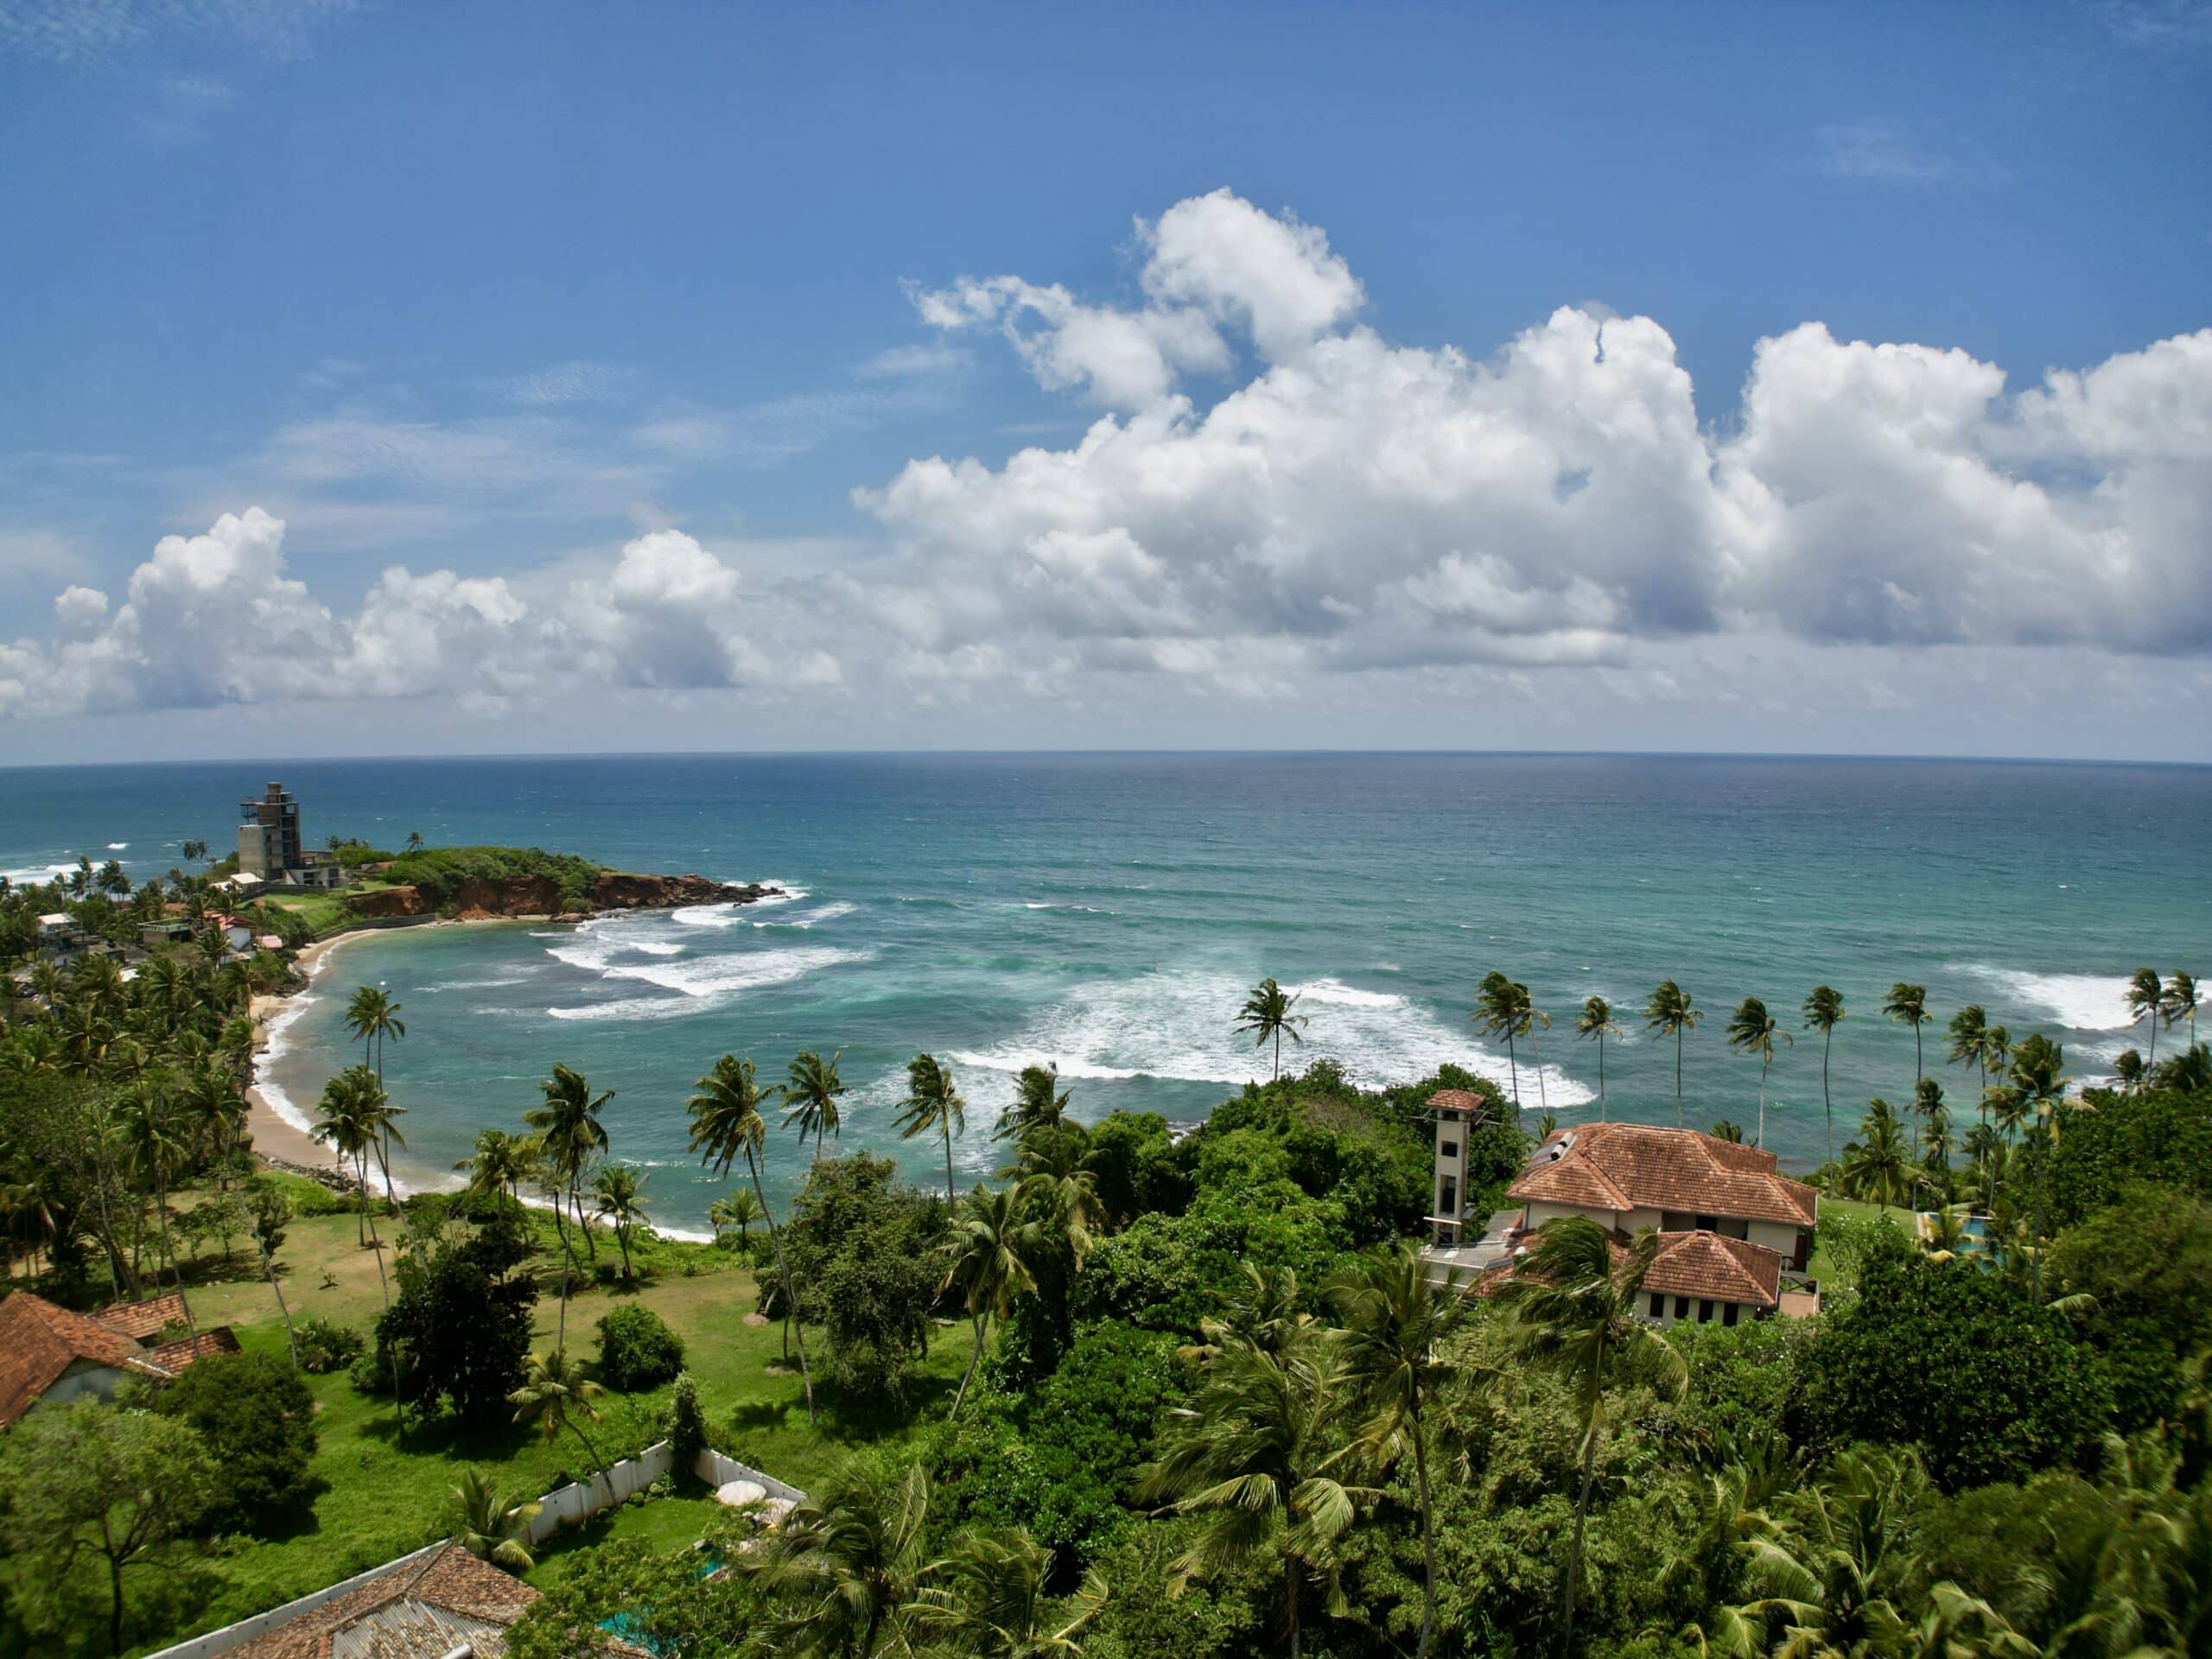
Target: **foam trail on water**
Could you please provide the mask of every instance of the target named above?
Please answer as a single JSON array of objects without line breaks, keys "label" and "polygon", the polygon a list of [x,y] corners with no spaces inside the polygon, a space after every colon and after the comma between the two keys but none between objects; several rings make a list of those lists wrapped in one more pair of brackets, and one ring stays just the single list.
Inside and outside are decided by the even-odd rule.
[{"label": "foam trail on water", "polygon": [[[987,1048],[953,1052],[955,1064],[1012,1075],[1028,1066],[1057,1065],[1064,1079],[1116,1080],[1147,1077],[1236,1086],[1272,1076],[1273,1049],[1261,1050],[1233,1032],[1230,1016],[1249,990],[1246,982],[1224,973],[1184,969],[1081,986],[1035,1016],[1023,1031]],[[1507,1058],[1482,1050],[1463,1029],[1405,995],[1363,989],[1326,977],[1300,987],[1299,1009],[1310,1012],[1301,1043],[1284,1042],[1283,1067],[1291,1071],[1324,1057],[1336,1061],[1351,1081],[1369,1088],[1412,1082],[1449,1061],[1503,1083],[1510,1074]],[[1574,1107],[1594,1098],[1592,1091],[1548,1065],[1543,1072],[1545,1098],[1554,1107]],[[1535,1104],[1535,1071],[1521,1065],[1523,1104]]]},{"label": "foam trail on water", "polygon": [[810,929],[818,923],[834,920],[854,912],[855,906],[847,901],[835,901],[813,911],[793,915],[787,918],[773,918],[763,920],[753,920],[751,925],[756,928],[785,927]]},{"label": "foam trail on water", "polygon": [[2089,1031],[2121,1031],[2135,1022],[2126,1001],[2126,981],[2123,976],[2037,973],[1998,968],[1982,964],[1966,964],[1963,971],[2001,988],[2009,997],[2070,1029]]}]

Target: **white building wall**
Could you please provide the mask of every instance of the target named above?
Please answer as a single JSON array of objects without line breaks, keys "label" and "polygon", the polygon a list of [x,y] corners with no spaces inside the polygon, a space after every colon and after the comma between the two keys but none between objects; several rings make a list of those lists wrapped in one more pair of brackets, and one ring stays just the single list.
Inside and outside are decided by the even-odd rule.
[{"label": "white building wall", "polygon": [[1787,1264],[1796,1255],[1800,1230],[1797,1227],[1764,1221],[1753,1221],[1749,1224],[1748,1236],[1750,1242],[1777,1251]]}]

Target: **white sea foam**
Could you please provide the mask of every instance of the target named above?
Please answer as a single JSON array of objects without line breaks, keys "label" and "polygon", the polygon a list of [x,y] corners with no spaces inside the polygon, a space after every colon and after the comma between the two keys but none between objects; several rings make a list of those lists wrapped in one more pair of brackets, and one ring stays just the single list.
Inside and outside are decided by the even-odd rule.
[{"label": "white sea foam", "polygon": [[[1236,1086],[1271,1076],[1272,1054],[1236,1036],[1227,1016],[1249,992],[1248,981],[1223,972],[1185,969],[1083,986],[1036,1015],[1025,1030],[988,1048],[955,1052],[954,1063],[1011,1075],[1031,1065],[1056,1065],[1065,1078],[1103,1080],[1149,1077]],[[1321,979],[1304,988],[1300,1007],[1313,1007],[1302,1044],[1285,1043],[1285,1068],[1294,1070],[1324,1056],[1337,1062],[1354,1082],[1370,1087],[1413,1081],[1449,1061],[1504,1082],[1510,1072],[1506,1056],[1486,1052],[1465,1029],[1411,999]],[[1547,1065],[1543,1077],[1545,1103],[1554,1107],[1578,1105],[1594,1097],[1591,1090]],[[1524,1104],[1536,1104],[1535,1073],[1526,1061],[1520,1067]]]},{"label": "white sea foam", "polygon": [[0,870],[0,876],[17,884],[42,885],[73,871],[76,867],[72,861],[28,866]]},{"label": "white sea foam", "polygon": [[550,1007],[543,1011],[549,1017],[558,1020],[620,1022],[679,1017],[697,1012],[697,1004],[690,998],[681,995],[624,1000],[599,1004],[572,1007]]},{"label": "white sea foam", "polygon": [[107,850],[113,851],[119,851],[126,849],[129,844],[126,841],[106,843]]},{"label": "white sea foam", "polygon": [[513,973],[470,979],[462,979],[429,983],[422,988],[425,993],[448,992],[505,988],[526,982],[535,976],[525,970]]},{"label": "white sea foam", "polygon": [[639,940],[629,943],[626,948],[652,956],[665,957],[681,955],[687,947],[679,943]]},{"label": "white sea foam", "polygon": [[830,947],[807,947],[771,950],[753,950],[734,955],[694,959],[677,963],[617,963],[605,969],[605,978],[638,980],[697,998],[722,997],[739,991],[790,982],[830,966],[867,959],[867,953]]},{"label": "white sea foam", "polygon": [[1300,1003],[1357,1008],[1384,1008],[1403,1006],[1406,999],[1395,994],[1368,991],[1348,986],[1332,977],[1326,977],[1294,988]]},{"label": "white sea foam", "polygon": [[2001,969],[1981,964],[1967,964],[1962,970],[1999,988],[2007,996],[2072,1030],[2120,1031],[2134,1023],[2126,1001],[2126,979],[2120,975],[2049,974]]},{"label": "white sea foam", "polygon": [[794,981],[829,967],[870,959],[874,953],[827,947],[798,947],[784,950],[760,950],[673,962],[626,963],[609,960],[598,968],[601,979],[637,981],[673,992],[675,995],[625,999],[602,1003],[549,1007],[545,1012],[556,1019],[622,1021],[678,1017],[738,999],[744,992]]},{"label": "white sea foam", "polygon": [[752,921],[755,928],[784,928],[810,929],[819,923],[834,920],[854,912],[856,906],[850,902],[835,901],[811,911],[785,917]]}]

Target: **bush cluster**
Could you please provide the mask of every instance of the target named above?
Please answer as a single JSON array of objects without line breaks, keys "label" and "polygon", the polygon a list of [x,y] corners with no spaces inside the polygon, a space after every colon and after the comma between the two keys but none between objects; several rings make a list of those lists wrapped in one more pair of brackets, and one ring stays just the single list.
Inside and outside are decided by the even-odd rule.
[{"label": "bush cluster", "polygon": [[620,1306],[598,1320],[596,1327],[601,1338],[600,1377],[607,1386],[625,1393],[652,1389],[675,1377],[683,1366],[683,1343],[657,1313],[635,1304]]}]

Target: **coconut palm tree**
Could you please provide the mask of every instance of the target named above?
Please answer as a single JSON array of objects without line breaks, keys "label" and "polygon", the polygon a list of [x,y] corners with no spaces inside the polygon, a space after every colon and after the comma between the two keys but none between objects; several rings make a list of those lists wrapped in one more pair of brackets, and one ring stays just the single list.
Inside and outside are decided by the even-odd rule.
[{"label": "coconut palm tree", "polygon": [[1840,1190],[1849,1196],[1885,1206],[1904,1203],[1919,1173],[1910,1159],[1908,1139],[1891,1104],[1878,1097],[1870,1101],[1869,1110],[1862,1122],[1859,1140],[1847,1143],[1839,1173]]},{"label": "coconut palm tree", "polygon": [[1647,1029],[1675,1036],[1677,1044],[1676,1086],[1678,1128],[1683,1124],[1682,1066],[1683,1039],[1687,1031],[1696,1027],[1703,1015],[1688,995],[1673,979],[1666,979],[1656,987],[1648,1002],[1646,1011]]},{"label": "coconut palm tree", "polygon": [[165,1076],[149,1075],[128,1087],[117,1100],[116,1119],[124,1135],[129,1166],[137,1179],[153,1192],[163,1257],[171,1269],[174,1287],[181,1300],[184,1297],[181,1272],[172,1248],[166,1198],[169,1182],[189,1164],[192,1150],[191,1131],[173,1103]]},{"label": "coconut palm tree", "polygon": [[376,1074],[381,1081],[383,1049],[386,1039],[399,1039],[404,1038],[406,1027],[397,1017],[403,1006],[391,999],[380,987],[359,987],[349,1002],[344,1022],[349,1033],[365,1043],[365,1063],[369,1060],[372,1046]]},{"label": "coconut palm tree", "polygon": [[1037,1288],[1031,1264],[1041,1253],[1046,1243],[1040,1224],[1026,1217],[1019,1189],[1010,1186],[990,1190],[979,1185],[963,1198],[955,1211],[951,1230],[942,1248],[950,1264],[940,1292],[958,1286],[974,1328],[975,1350],[957,1389],[950,1415],[956,1419],[985,1346],[989,1322],[1009,1316],[1014,1297]]},{"label": "coconut palm tree", "polygon": [[908,1065],[908,1093],[899,1103],[897,1122],[903,1140],[932,1131],[940,1133],[944,1148],[948,1212],[957,1204],[953,1182],[950,1142],[953,1134],[965,1131],[965,1105],[948,1067],[926,1052],[917,1055]]},{"label": "coconut palm tree", "polygon": [[837,1075],[838,1053],[834,1053],[826,1063],[815,1050],[798,1053],[787,1068],[787,1080],[781,1091],[786,1104],[783,1125],[797,1128],[802,1143],[810,1133],[815,1137],[817,1162],[823,1158],[823,1135],[841,1135],[841,1114],[837,1100],[849,1090]]},{"label": "coconut palm tree", "polygon": [[1900,1605],[1910,1590],[1915,1563],[1910,1538],[1927,1482],[1913,1451],[1860,1447],[1839,1456],[1827,1479],[1789,1499],[1778,1530],[1751,1544],[1745,1580],[1754,1599],[1733,1610],[1744,1626],[1764,1633],[1758,1649],[1794,1656],[1868,1655],[1903,1650],[1908,1627]]},{"label": "coconut palm tree", "polygon": [[2147,1063],[2156,1065],[2156,1040],[2164,991],[2157,971],[2146,966],[2139,968],[2130,978],[2125,995],[2126,1005],[2130,1011],[2130,1024],[2147,1024],[2149,1033]]},{"label": "coconut palm tree", "polygon": [[[354,1160],[359,1199],[356,1225],[365,1220],[368,1243],[376,1261],[384,1310],[390,1313],[389,1285],[374,1216],[370,1213],[366,1168],[370,1150],[381,1148],[384,1136],[393,1132],[390,1127],[391,1107],[372,1071],[365,1064],[347,1068],[327,1084],[318,1104],[318,1117],[310,1132],[341,1156],[351,1154]],[[405,1409],[400,1395],[397,1346],[391,1344],[389,1351],[396,1414],[404,1434]]]},{"label": "coconut palm tree", "polygon": [[787,1332],[796,1329],[798,1357],[810,1426],[815,1421],[815,1408],[802,1328],[792,1316],[797,1306],[791,1275],[772,1211],[766,1204],[760,1170],[767,1130],[760,1108],[764,1098],[752,1061],[725,1053],[696,1084],[686,1106],[691,1126],[689,1148],[726,1179],[736,1158],[744,1157],[760,1215],[766,1224],[779,1272]]},{"label": "coconut palm tree", "polygon": [[581,1213],[577,1191],[582,1170],[592,1156],[607,1149],[609,1141],[597,1113],[613,1096],[612,1090],[594,1096],[584,1076],[557,1062],[550,1077],[540,1084],[542,1104],[524,1113],[524,1121],[537,1133],[547,1175],[556,1193],[555,1210],[564,1258],[556,1351],[565,1351],[565,1312],[576,1262],[569,1236],[568,1209]]},{"label": "coconut palm tree", "polygon": [[1240,1343],[1229,1344],[1206,1370],[1193,1401],[1170,1412],[1160,1433],[1159,1459],[1138,1472],[1138,1498],[1198,1519],[1189,1545],[1173,1564],[1170,1593],[1243,1561],[1273,1543],[1284,1565],[1282,1637],[1291,1659],[1301,1655],[1300,1603],[1304,1581],[1319,1582],[1325,1610],[1334,1617],[1346,1610],[1338,1580],[1338,1546],[1355,1520],[1358,1503],[1376,1495],[1338,1478],[1338,1423],[1352,1393],[1340,1345],[1318,1332],[1283,1351],[1272,1352]]},{"label": "coconut palm tree", "polygon": [[1015,1182],[1024,1202],[1035,1200],[1052,1219],[1050,1223],[1069,1250],[1074,1267],[1079,1271],[1097,1233],[1105,1227],[1108,1217],[1096,1189],[1096,1157],[1081,1135],[1039,1126],[1026,1133],[1018,1145],[1016,1157],[998,1171],[999,1179]]},{"label": "coconut palm tree", "polygon": [[396,1189],[390,1172],[389,1152],[395,1146],[404,1150],[406,1144],[396,1121],[406,1114],[406,1109],[392,1104],[378,1076],[363,1069],[359,1088],[362,1098],[361,1121],[368,1139],[368,1149],[374,1152],[386,1192],[386,1208],[396,1209]]},{"label": "coconut palm tree", "polygon": [[742,1552],[733,1565],[765,1601],[785,1610],[776,1652],[834,1655],[840,1659],[877,1659],[885,1653],[912,1651],[908,1630],[917,1608],[925,1563],[923,1552],[929,1495],[927,1476],[918,1462],[895,1467],[874,1459],[855,1458],[840,1468],[819,1495],[798,1505],[758,1547]]},{"label": "coconut palm tree", "polygon": [[419,831],[410,831],[405,839],[404,849],[405,852],[411,853],[422,851],[425,845],[425,842]]},{"label": "coconut palm tree", "polygon": [[246,1199],[251,1233],[260,1261],[287,1330],[288,1347],[296,1370],[298,1364],[296,1336],[274,1264],[293,1214],[291,1204],[280,1189],[256,1183]]},{"label": "coconut palm tree", "polygon": [[1688,1376],[1683,1357],[1637,1313],[1637,1296],[1659,1247],[1658,1233],[1644,1229],[1617,1262],[1608,1234],[1585,1217],[1567,1217],[1548,1221],[1496,1296],[1513,1314],[1510,1343],[1519,1356],[1560,1377],[1567,1385],[1581,1427],[1581,1470],[1562,1608],[1559,1651],[1570,1654],[1586,1522],[1599,1452],[1607,1431],[1605,1387],[1633,1371],[1664,1398],[1679,1398]]},{"label": "coconut palm tree", "polygon": [[1622,1029],[1614,1020],[1612,1006],[1604,996],[1593,995],[1586,999],[1575,1020],[1574,1029],[1579,1037],[1597,1042],[1600,1114],[1601,1122],[1606,1121],[1607,1110],[1604,1058],[1605,1038],[1622,1036]]},{"label": "coconut palm tree", "polygon": [[246,1115],[246,1105],[236,1071],[226,1061],[210,1053],[184,1074],[176,1102],[187,1118],[194,1139],[216,1156],[219,1185],[227,1192]]},{"label": "coconut palm tree", "polygon": [[1302,993],[1287,993],[1273,976],[1263,978],[1251,991],[1240,1009],[1235,1029],[1241,1034],[1253,1035],[1255,1048],[1273,1046],[1274,1076],[1279,1080],[1281,1073],[1281,1042],[1287,1033],[1295,1044],[1302,1044],[1301,1031],[1307,1022],[1306,1017],[1292,1012]]},{"label": "coconut palm tree", "polygon": [[1440,1283],[1429,1278],[1417,1248],[1402,1244],[1364,1255],[1338,1271],[1325,1287],[1325,1300],[1338,1321],[1345,1372],[1367,1414],[1355,1435],[1384,1468],[1408,1452],[1414,1462],[1424,1558],[1422,1619],[1418,1659],[1427,1659],[1434,1637],[1436,1562],[1425,1410],[1452,1368],[1443,1351],[1446,1340],[1463,1319],[1468,1302],[1452,1277]]},{"label": "coconut palm tree", "polygon": [[1823,1037],[1822,1076],[1824,1113],[1827,1123],[1827,1161],[1833,1164],[1835,1155],[1832,1099],[1829,1086],[1829,1065],[1834,1029],[1847,1017],[1845,1001],[1840,992],[1824,984],[1816,986],[1805,998],[1801,1007],[1805,1029],[1820,1031]]},{"label": "coconut palm tree", "polygon": [[1077,1636],[1105,1604],[1109,1592],[1095,1566],[1065,1605],[1055,1600],[1048,1585],[1055,1553],[1019,1531],[970,1529],[957,1535],[946,1554],[925,1568],[923,1585],[909,1611],[918,1631],[934,1634],[941,1645],[922,1649],[990,1659],[1040,1659],[1079,1654]]},{"label": "coconut palm tree", "polygon": [[1947,1057],[1951,1063],[1980,1066],[1981,1087],[1987,1086],[1983,1044],[1988,1027],[1985,1009],[1980,1005],[1968,1004],[1958,1010],[1948,1023],[1947,1030],[1949,1040]]},{"label": "coconut palm tree", "polygon": [[647,1207],[642,1190],[647,1177],[634,1166],[625,1163],[612,1163],[597,1171],[591,1184],[596,1213],[606,1217],[620,1249],[624,1282],[634,1283],[630,1249],[631,1239],[637,1227],[647,1219]]},{"label": "coconut palm tree", "polygon": [[1727,1046],[1736,1052],[1759,1056],[1761,1063],[1758,1146],[1764,1147],[1767,1078],[1777,1038],[1788,1046],[1794,1041],[1780,1027],[1761,1000],[1754,996],[1743,999],[1726,1027]]},{"label": "coconut palm tree", "polygon": [[1502,972],[1494,969],[1485,976],[1478,988],[1475,1007],[1469,1017],[1488,1037],[1503,1038],[1508,1042],[1510,1077],[1516,1112],[1520,1106],[1517,1080],[1517,1038],[1529,1030],[1532,1014],[1527,990]]},{"label": "coconut palm tree", "polygon": [[1229,1347],[1240,1344],[1271,1353],[1283,1353],[1313,1333],[1317,1320],[1300,1308],[1298,1274],[1287,1266],[1258,1265],[1248,1260],[1239,1262],[1241,1278],[1224,1293],[1222,1312],[1199,1319],[1203,1343],[1179,1346],[1179,1357],[1202,1369]]},{"label": "coconut palm tree", "polygon": [[1884,1014],[1892,1020],[1910,1026],[1914,1031],[1916,1042],[1916,1088],[1923,1072],[1921,1028],[1933,1020],[1926,1010],[1926,995],[1924,987],[1897,982],[1893,984],[1883,1007]]},{"label": "coconut palm tree", "polygon": [[588,1377],[581,1363],[569,1357],[563,1348],[529,1356],[524,1384],[507,1395],[509,1402],[518,1408],[513,1421],[518,1425],[536,1419],[550,1445],[565,1427],[584,1446],[594,1471],[603,1472],[607,1465],[582,1427],[581,1420],[597,1421],[601,1414],[590,1402],[604,1392],[601,1385]]},{"label": "coconut palm tree", "polygon": [[2148,1077],[2148,1066],[2144,1066],[2144,1052],[2139,1048],[2122,1048],[2113,1058],[2113,1082],[2119,1084],[2119,1092],[2132,1096],[2144,1089],[2144,1079]]},{"label": "coconut palm tree", "polygon": [[2170,977],[2161,995],[2159,1007],[2160,1017],[2168,1029],[2186,1019],[2188,1027],[2188,1046],[2194,1048],[2196,1042],[2196,1017],[2200,998],[2197,982],[2192,975],[2183,970],[2177,970]]},{"label": "coconut palm tree", "polygon": [[357,1198],[357,1243],[365,1246],[367,1242],[365,1160],[368,1131],[360,1114],[361,1097],[355,1072],[365,1072],[365,1068],[350,1068],[327,1082],[317,1104],[316,1117],[309,1130],[312,1138],[329,1147],[341,1168],[350,1160],[355,1166]]},{"label": "coconut palm tree", "polygon": [[543,1510],[542,1503],[509,1496],[486,1472],[473,1467],[464,1470],[459,1483],[449,1489],[449,1536],[470,1554],[515,1573],[527,1573],[536,1565],[530,1550],[530,1524]]},{"label": "coconut palm tree", "polygon": [[764,1212],[760,1201],[752,1189],[739,1186],[710,1205],[709,1220],[718,1240],[723,1232],[733,1228],[740,1233],[740,1249],[749,1254],[749,1226],[762,1218]]},{"label": "coconut palm tree", "polygon": [[1058,1128],[1070,1102],[1070,1094],[1060,1090],[1057,1065],[1025,1066],[1018,1075],[1015,1098],[1010,1106],[1002,1112],[993,1131],[993,1139],[1016,1138],[1037,1123]]},{"label": "coconut palm tree", "polygon": [[528,1139],[494,1128],[479,1131],[471,1157],[455,1162],[454,1170],[466,1172],[469,1177],[467,1192],[487,1198],[501,1194],[518,1198],[519,1185],[530,1176],[532,1159]]}]

